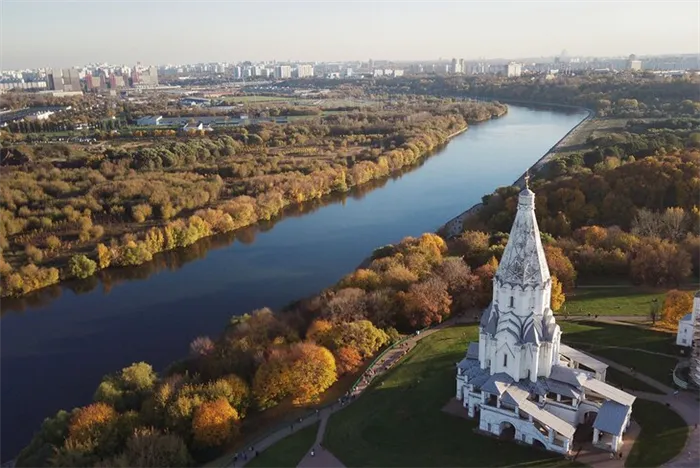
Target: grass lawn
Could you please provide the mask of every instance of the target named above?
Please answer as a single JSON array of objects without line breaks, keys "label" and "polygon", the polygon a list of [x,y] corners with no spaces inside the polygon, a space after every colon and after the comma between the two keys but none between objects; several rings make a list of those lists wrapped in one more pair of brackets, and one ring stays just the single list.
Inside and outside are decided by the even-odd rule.
[{"label": "grass lawn", "polygon": [[315,441],[320,423],[317,422],[281,440],[261,453],[258,457],[250,461],[246,466],[255,468],[256,467],[292,468],[296,467],[310,449]]},{"label": "grass lawn", "polygon": [[651,386],[625,373],[613,368],[608,368],[606,372],[606,381],[611,384],[622,388],[626,391],[628,390],[641,391],[650,393],[663,394],[662,392]]},{"label": "grass lawn", "polygon": [[468,341],[478,340],[477,326],[472,325],[451,327],[437,332],[419,342],[414,350],[399,364],[377,382],[349,407],[331,416],[323,444],[347,466],[400,466],[404,467],[469,466],[551,465],[564,466],[567,462],[561,457],[507,441],[502,441],[473,433],[478,424],[446,413],[441,409],[455,394],[455,365],[464,355]]},{"label": "grass lawn", "polygon": [[606,288],[578,288],[568,296],[561,312],[567,311],[569,315],[598,315],[602,316],[635,315],[649,316],[651,300],[657,299],[662,303],[666,291],[627,286]]},{"label": "grass lawn", "polygon": [[677,356],[678,350],[675,344],[675,335],[671,333],[647,328],[642,326],[619,325],[594,321],[569,321],[558,319],[556,323],[560,325],[563,334],[562,341],[575,347],[582,347],[602,348],[608,346],[615,346],[642,349],[649,351]]},{"label": "grass lawn", "polygon": [[681,452],[685,444],[688,434],[688,428],[682,418],[674,411],[660,403],[637,399],[633,406],[632,418],[641,425],[641,432],[625,461],[625,467],[655,467],[669,461]]},{"label": "grass lawn", "polygon": [[673,355],[678,354],[673,334],[641,327],[633,326],[608,324],[594,321],[576,322],[568,322],[561,319],[558,323],[563,331],[562,341],[576,348],[607,358],[627,367],[633,367],[641,373],[669,386],[673,386],[671,373],[677,362],[677,358],[646,353],[633,350],[611,348],[615,346],[642,349],[649,351]]}]

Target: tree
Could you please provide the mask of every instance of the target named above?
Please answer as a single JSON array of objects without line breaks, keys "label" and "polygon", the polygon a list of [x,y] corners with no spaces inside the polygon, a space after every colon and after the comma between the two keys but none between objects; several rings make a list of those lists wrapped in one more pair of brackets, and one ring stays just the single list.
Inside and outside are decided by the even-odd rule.
[{"label": "tree", "polygon": [[49,250],[53,252],[54,251],[58,250],[61,246],[61,242],[60,238],[55,235],[52,235],[47,237],[46,241],[46,245]]},{"label": "tree", "polygon": [[366,269],[358,269],[341,280],[339,286],[343,288],[358,288],[367,291],[371,291],[377,289],[381,286],[381,278],[376,272]]},{"label": "tree", "polygon": [[336,361],[338,375],[341,376],[358,368],[362,362],[362,358],[356,349],[346,346],[337,350],[334,354]]},{"label": "tree", "polygon": [[102,243],[98,243],[96,249],[97,256],[98,260],[98,265],[100,269],[108,268],[112,259],[112,255],[111,250]]},{"label": "tree", "polygon": [[153,428],[140,428],[135,431],[133,435],[127,442],[124,454],[126,459],[127,466],[134,466],[150,468],[185,467],[191,465],[191,459],[184,441],[179,436],[172,434],[164,434]]},{"label": "tree", "polygon": [[687,314],[692,312],[693,304],[693,292],[683,291],[674,289],[667,292],[664,299],[662,314],[663,320],[666,326],[676,329],[680,319]]},{"label": "tree", "polygon": [[317,341],[333,328],[333,326],[330,321],[317,319],[313,321],[307,330],[306,334],[306,338],[309,340]]},{"label": "tree", "polygon": [[96,269],[96,262],[81,254],[72,256],[68,264],[68,271],[71,276],[83,279],[93,275]]},{"label": "tree", "polygon": [[477,307],[486,307],[491,301],[493,294],[493,278],[498,268],[498,262],[495,257],[491,257],[491,259],[485,264],[474,270],[475,275],[479,278],[478,288],[475,291],[475,302]]},{"label": "tree", "polygon": [[328,302],[326,310],[323,315],[333,321],[351,321],[361,319],[366,317],[366,293],[362,289],[354,288],[347,288],[338,290],[335,294]]},{"label": "tree", "polygon": [[79,409],[75,413],[72,418],[68,430],[69,434],[69,438],[78,443],[84,443],[91,440],[95,441],[100,439],[109,423],[113,422],[117,417],[117,412],[110,406],[104,403],[98,402]]},{"label": "tree", "polygon": [[546,245],[544,248],[548,266],[552,276],[556,276],[561,284],[564,291],[569,291],[574,288],[576,276],[576,272],[572,263],[568,257],[566,256],[561,248],[550,245]]},{"label": "tree", "polygon": [[451,242],[454,253],[459,256],[463,256],[466,262],[473,266],[477,266],[485,263],[488,259],[490,240],[489,234],[481,231],[474,231],[468,230],[461,234],[458,238]]},{"label": "tree", "polygon": [[190,344],[190,349],[191,353],[195,356],[204,356],[211,355],[215,350],[215,344],[209,337],[205,336],[201,336],[194,339]]},{"label": "tree", "polygon": [[635,247],[630,264],[630,271],[632,278],[635,282],[656,286],[671,284],[677,285],[691,273],[691,263],[689,254],[670,242],[656,238],[646,238]]},{"label": "tree", "polygon": [[353,322],[342,322],[335,324],[332,328],[317,336],[316,341],[320,344],[328,348],[332,351],[337,351],[341,348],[345,347],[349,347],[356,350],[363,359],[373,354],[388,342],[388,336],[383,330],[376,328],[369,320],[361,320]]},{"label": "tree", "polygon": [[317,400],[320,394],[330,387],[337,379],[335,359],[330,351],[323,347],[308,343],[298,343],[292,346],[291,353],[293,361],[290,367],[290,382],[292,386],[290,392],[294,404],[306,404]]},{"label": "tree", "polygon": [[404,306],[404,316],[411,328],[423,328],[431,325],[440,323],[449,316],[452,300],[447,290],[447,285],[443,280],[433,277],[422,282],[412,285],[406,293],[400,293]]},{"label": "tree", "polygon": [[211,402],[204,402],[195,410],[192,422],[192,430],[195,443],[203,447],[213,447],[220,446],[229,441],[238,433],[237,423],[239,419],[237,411],[232,407],[228,401],[222,398]]},{"label": "tree", "polygon": [[225,381],[229,386],[231,390],[228,396],[230,405],[237,411],[241,418],[245,416],[247,409],[250,406],[251,390],[248,384],[240,377],[234,374],[224,375],[221,380]]},{"label": "tree", "polygon": [[565,296],[562,285],[556,276],[552,276],[551,279],[552,280],[551,287],[551,309],[555,312],[559,311],[565,301]]}]

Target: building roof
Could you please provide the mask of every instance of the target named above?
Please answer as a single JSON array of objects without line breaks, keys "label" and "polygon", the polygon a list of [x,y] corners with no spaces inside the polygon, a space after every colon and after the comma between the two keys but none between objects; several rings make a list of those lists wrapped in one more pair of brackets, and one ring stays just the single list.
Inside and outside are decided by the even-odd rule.
[{"label": "building roof", "polygon": [[562,382],[570,385],[576,388],[580,389],[583,383],[588,380],[591,374],[579,369],[573,369],[565,366],[557,365],[552,366],[549,378],[552,380]]},{"label": "building roof", "polygon": [[542,423],[568,438],[572,438],[575,432],[575,427],[566,421],[545,410],[540,408],[534,403],[528,400],[524,400],[519,403],[519,408]]},{"label": "building roof", "polygon": [[510,384],[515,381],[506,373],[501,372],[493,375],[481,386],[481,390],[488,393],[500,396],[504,393]]},{"label": "building roof", "polygon": [[516,215],[505,250],[495,276],[498,281],[515,285],[526,286],[545,285],[550,279],[550,274],[547,264],[534,211],[535,207],[535,194],[527,188],[520,193]]},{"label": "building roof", "polygon": [[630,407],[611,401],[605,401],[600,408],[593,425],[594,428],[606,433],[616,435],[618,436],[622,434],[624,427],[626,418],[630,409]]},{"label": "building roof", "polygon": [[467,355],[466,355],[468,359],[479,359],[479,343],[477,342],[470,342],[468,346]]},{"label": "building roof", "polygon": [[599,380],[592,378],[594,379],[589,379],[583,382],[583,387],[599,394],[606,398],[622,405],[630,406],[635,402],[636,397],[630,394]]},{"label": "building roof", "polygon": [[608,365],[576,349],[570,347],[564,344],[560,344],[560,354],[576,362],[596,371],[605,371],[608,367]]}]

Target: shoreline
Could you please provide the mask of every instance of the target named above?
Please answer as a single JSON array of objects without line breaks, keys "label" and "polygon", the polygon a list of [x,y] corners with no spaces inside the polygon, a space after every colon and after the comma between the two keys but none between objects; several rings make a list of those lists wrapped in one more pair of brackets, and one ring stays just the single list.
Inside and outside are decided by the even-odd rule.
[{"label": "shoreline", "polygon": [[[595,112],[591,109],[572,106],[558,105],[562,107],[577,108],[575,109],[584,110],[589,114],[571,129],[517,179],[511,185],[523,189],[525,176],[529,173],[533,174],[537,172],[546,164],[551,161],[559,148],[563,146],[571,138],[581,130],[584,124],[592,120],[595,116]],[[435,231],[439,233],[443,233],[446,238],[450,238],[460,234],[462,230],[465,220],[478,213],[483,206],[483,203],[477,203],[465,211],[448,221]],[[542,105],[552,105],[543,102]]]},{"label": "shoreline", "polygon": [[[509,112],[506,105],[506,111],[500,114],[493,115],[488,119],[480,121],[466,122],[464,127],[446,136],[444,141],[434,148],[419,156],[413,164],[408,164],[382,177],[372,178],[364,183],[349,187],[347,191],[371,182],[379,181],[385,178],[388,178],[404,169],[416,164],[420,163],[434,154],[437,149],[446,145],[455,137],[467,131],[470,125],[474,125],[503,117]],[[59,281],[45,285],[39,288],[33,289],[23,294],[17,295],[1,294],[0,298],[7,299],[22,299],[39,292],[47,288],[59,286],[68,282],[76,280],[75,276],[66,278],[59,278]],[[229,233],[252,227],[260,224],[262,220],[256,220],[255,222],[232,230],[220,233],[213,233],[210,235],[199,238],[195,243],[199,241],[216,235]],[[118,268],[125,268],[138,267],[154,260],[135,265],[111,267],[96,270],[94,274],[86,278],[80,280],[84,280],[96,277],[100,271]],[[283,215],[284,210],[304,202],[292,203],[283,206],[270,220]],[[341,193],[340,191],[332,191],[317,198],[319,200]],[[156,255],[178,249],[178,248],[155,252],[151,255]]]}]

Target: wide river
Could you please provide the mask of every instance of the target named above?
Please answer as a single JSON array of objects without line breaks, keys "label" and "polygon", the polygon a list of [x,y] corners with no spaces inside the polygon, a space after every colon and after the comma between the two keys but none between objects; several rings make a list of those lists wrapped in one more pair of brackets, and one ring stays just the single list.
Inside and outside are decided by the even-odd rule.
[{"label": "wide river", "polygon": [[1,352],[1,445],[3,462],[13,457],[29,440],[44,418],[63,408],[68,409],[88,403],[102,376],[135,362],[146,361],[158,369],[187,354],[190,341],[200,335],[218,335],[230,317],[266,306],[276,308],[326,288],[354,269],[374,248],[436,229],[498,187],[512,183],[587,114],[580,112],[565,113],[510,106],[509,113],[500,119],[474,125],[418,167],[384,181],[372,183],[349,194],[294,208],[272,223],[203,241],[182,251],[163,254],[146,266],[112,271],[100,279],[53,287],[19,301],[4,300],[0,322]]}]

